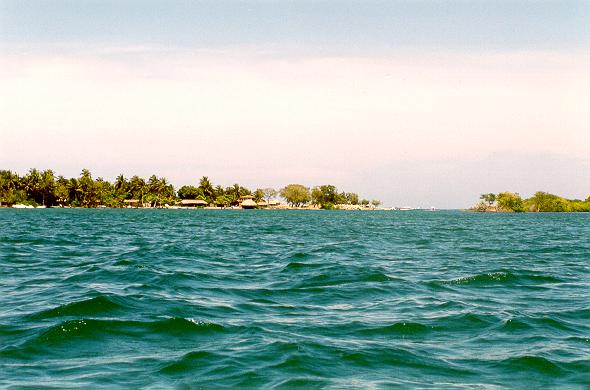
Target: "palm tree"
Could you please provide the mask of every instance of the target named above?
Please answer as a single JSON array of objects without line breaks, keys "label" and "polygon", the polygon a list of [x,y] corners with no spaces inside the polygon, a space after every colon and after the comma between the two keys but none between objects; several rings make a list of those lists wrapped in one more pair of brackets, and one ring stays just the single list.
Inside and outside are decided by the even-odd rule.
[{"label": "palm tree", "polygon": [[173,203],[175,199],[175,191],[173,186],[169,183],[165,177],[161,177],[160,180],[161,190],[160,194],[163,199],[168,203]]},{"label": "palm tree", "polygon": [[207,202],[211,203],[214,199],[214,190],[212,185],[207,176],[203,176],[200,180],[199,189],[200,187],[203,192],[203,193],[207,199],[206,198]]},{"label": "palm tree", "polygon": [[105,180],[101,177],[100,177],[95,180],[94,185],[95,195],[97,200],[99,204],[112,206],[115,195],[114,186],[109,181]]},{"label": "palm tree", "polygon": [[115,181],[114,186],[117,191],[117,192],[121,193],[126,192],[126,191],[128,184],[128,183],[123,174],[119,174],[121,175],[118,175]]},{"label": "palm tree", "polygon": [[0,170],[0,189],[7,190],[14,190],[18,189],[20,180],[19,175],[9,170]]},{"label": "palm tree", "polygon": [[70,182],[62,176],[58,176],[58,177],[56,181],[55,190],[55,195],[58,202],[60,204],[63,206],[69,199],[69,184]]},{"label": "palm tree", "polygon": [[144,193],[145,195],[146,189],[146,185],[145,180],[135,175],[130,179],[129,184],[129,193],[130,191],[132,197],[137,199],[142,203],[143,203]]},{"label": "palm tree", "polygon": [[92,178],[91,172],[87,169],[83,169],[80,177],[78,181],[78,184],[81,192],[82,204],[85,207],[91,207],[96,205],[97,199],[97,194],[95,182]]},{"label": "palm tree", "polygon": [[10,204],[15,202],[19,200],[18,198],[26,196],[26,195],[21,189],[21,185],[19,175],[8,170],[0,170],[0,206],[4,202]]},{"label": "palm tree", "polygon": [[233,204],[237,204],[239,201],[241,195],[240,192],[240,188],[239,184],[235,183],[232,187],[228,187],[226,190],[226,194],[230,197],[232,205]]},{"label": "palm tree", "polygon": [[166,177],[159,178],[153,174],[148,181],[148,191],[151,200],[152,198],[154,202],[153,206],[155,207],[162,203],[162,199],[165,198],[169,199],[174,197],[174,190],[172,186],[168,183]]},{"label": "palm tree", "polygon": [[82,188],[80,187],[79,182],[76,178],[71,178],[68,182],[67,188],[68,188],[70,203],[72,203],[75,205],[79,205],[80,200],[82,192]]},{"label": "palm tree", "polygon": [[119,174],[116,178],[114,183],[115,201],[118,206],[122,206],[123,200],[127,198],[129,190],[129,183],[123,174]]},{"label": "palm tree", "polygon": [[46,205],[47,200],[54,200],[55,196],[54,194],[55,186],[55,180],[53,171],[50,169],[41,172],[40,183],[40,188],[43,200],[43,205]]},{"label": "palm tree", "polygon": [[254,193],[254,200],[257,202],[259,202],[264,199],[264,193],[263,189],[258,188]]},{"label": "palm tree", "polygon": [[24,188],[27,194],[27,198],[31,198],[35,201],[39,200],[40,196],[41,184],[41,176],[38,170],[33,168],[29,170],[29,173],[23,178]]}]

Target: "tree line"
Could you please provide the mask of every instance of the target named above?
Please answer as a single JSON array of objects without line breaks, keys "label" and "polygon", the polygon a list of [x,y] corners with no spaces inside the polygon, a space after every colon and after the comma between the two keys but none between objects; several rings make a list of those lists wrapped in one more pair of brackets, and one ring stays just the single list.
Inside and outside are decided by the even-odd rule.
[{"label": "tree line", "polygon": [[347,204],[348,205],[359,205],[368,207],[370,205],[377,207],[382,203],[378,200],[373,200],[363,199],[359,200],[359,195],[351,192],[339,192],[337,188],[333,185],[323,185],[310,188],[300,184],[290,184],[279,191],[280,196],[286,200],[291,207],[299,207],[304,206],[310,203],[315,206],[325,209],[332,209],[337,205]]},{"label": "tree line", "polygon": [[271,188],[259,188],[252,190],[238,184],[226,187],[213,184],[207,176],[203,176],[196,185],[184,185],[177,189],[165,178],[152,175],[146,180],[136,175],[128,179],[121,173],[112,183],[100,177],[94,179],[89,169],[83,169],[79,177],[67,178],[61,175],[57,176],[51,169],[41,170],[32,168],[23,176],[9,170],[0,170],[0,206],[10,206],[16,204],[77,207],[125,207],[131,200],[135,200],[141,205],[147,207],[159,207],[176,204],[186,199],[200,199],[213,206],[225,207],[238,205],[242,196],[251,195],[256,202],[268,202],[280,195],[291,207],[302,207],[310,204],[328,210],[338,204],[377,206],[381,203],[377,200],[360,199],[357,193],[340,192],[334,185],[323,185],[310,188],[300,184],[290,184],[278,190]]},{"label": "tree line", "polygon": [[552,194],[546,192],[538,191],[532,197],[524,199],[517,193],[509,192],[504,192],[496,194],[492,193],[482,194],[480,197],[480,202],[471,209],[478,211],[523,212],[590,212],[590,196],[584,200],[576,199],[568,199]]}]

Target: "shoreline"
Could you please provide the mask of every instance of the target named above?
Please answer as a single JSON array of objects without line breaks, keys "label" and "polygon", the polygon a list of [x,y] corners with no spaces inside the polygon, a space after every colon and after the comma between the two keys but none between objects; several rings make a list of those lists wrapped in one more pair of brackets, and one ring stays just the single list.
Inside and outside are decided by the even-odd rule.
[{"label": "shoreline", "polygon": [[[0,209],[66,209],[103,210],[101,209],[110,210],[204,210],[221,210],[225,211],[238,210],[261,210],[284,211],[302,210],[313,211],[328,211],[332,210],[337,211],[406,211],[394,208],[385,208],[381,207],[375,208],[334,208],[329,210],[316,207],[292,207],[288,206],[282,207],[246,208],[240,207],[184,207],[180,206],[162,207],[89,207],[78,207],[66,206],[62,207],[58,206],[45,206],[17,205],[7,206],[1,205]],[[414,211],[431,211],[424,209],[415,209]]]},{"label": "shoreline", "polygon": [[122,173],[112,181],[106,180],[101,177],[94,179],[89,169],[83,169],[79,177],[56,176],[50,168],[42,171],[32,167],[27,174],[23,175],[7,170],[0,170],[0,207],[6,205],[18,208],[30,208],[34,206],[64,206],[88,208],[162,208],[192,207],[209,208],[238,208],[251,209],[255,208],[324,209],[372,209],[381,207],[381,201],[376,199],[361,198],[358,193],[342,191],[332,184],[322,184],[311,187],[303,184],[290,183],[280,188],[266,187],[257,187],[247,188],[237,183],[227,186],[213,183],[208,176],[204,176],[190,184],[181,185],[177,188],[164,177],[159,177],[154,174],[147,179],[134,175],[128,180]]}]

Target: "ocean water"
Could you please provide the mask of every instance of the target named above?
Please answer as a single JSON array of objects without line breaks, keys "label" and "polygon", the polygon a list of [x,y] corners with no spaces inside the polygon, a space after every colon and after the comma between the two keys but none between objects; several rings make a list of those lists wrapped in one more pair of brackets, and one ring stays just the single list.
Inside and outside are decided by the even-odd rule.
[{"label": "ocean water", "polygon": [[364,212],[241,210],[229,211],[193,210],[16,210],[0,209],[0,387],[83,387],[307,388],[471,387],[590,388],[590,214],[483,214],[463,212]]}]

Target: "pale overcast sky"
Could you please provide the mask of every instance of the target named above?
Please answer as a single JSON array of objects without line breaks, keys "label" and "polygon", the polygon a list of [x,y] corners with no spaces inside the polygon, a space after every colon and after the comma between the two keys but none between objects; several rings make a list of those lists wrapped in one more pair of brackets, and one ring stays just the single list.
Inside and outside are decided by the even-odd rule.
[{"label": "pale overcast sky", "polygon": [[0,1],[0,168],[25,173],[30,167],[49,168],[67,176],[75,176],[86,166],[97,176],[113,179],[117,174],[164,175],[176,184],[194,184],[205,174],[215,183],[278,187],[295,181],[310,186],[329,183],[369,198],[381,198],[386,206],[468,207],[484,192],[516,191],[527,197],[539,189],[574,198],[590,196],[590,2],[584,1],[25,1]]}]

